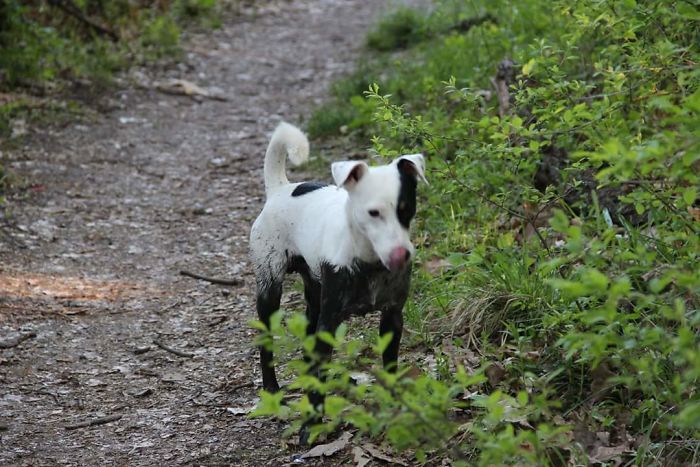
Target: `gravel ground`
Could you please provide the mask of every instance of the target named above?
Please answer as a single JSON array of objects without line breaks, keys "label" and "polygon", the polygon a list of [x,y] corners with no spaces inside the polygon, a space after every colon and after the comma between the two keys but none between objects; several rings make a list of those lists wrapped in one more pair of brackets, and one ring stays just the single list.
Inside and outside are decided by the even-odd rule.
[{"label": "gravel ground", "polygon": [[[279,437],[284,425],[271,420],[251,419],[233,412],[245,412],[255,404],[260,383],[257,354],[252,344],[254,333],[246,322],[253,318],[253,282],[247,258],[248,229],[263,203],[262,164],[268,136],[281,118],[301,125],[314,105],[324,98],[330,81],[350,69],[362,36],[384,2],[352,0],[280,0],[227,20],[221,29],[187,36],[185,61],[167,70],[132,72],[119,89],[101,98],[94,118],[57,129],[33,129],[25,145],[5,154],[9,167],[32,183],[27,198],[9,200],[13,226],[0,231],[0,465],[248,465],[285,465],[298,448]],[[187,80],[226,100],[164,93],[157,84],[172,88],[172,79]],[[238,286],[222,287],[177,275],[182,268],[239,280]],[[339,455],[324,462],[337,466],[351,457]]]}]

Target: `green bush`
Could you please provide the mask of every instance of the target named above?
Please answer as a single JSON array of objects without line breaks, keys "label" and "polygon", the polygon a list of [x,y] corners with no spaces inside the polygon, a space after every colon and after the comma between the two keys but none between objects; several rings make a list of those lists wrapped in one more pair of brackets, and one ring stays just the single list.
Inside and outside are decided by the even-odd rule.
[{"label": "green bush", "polygon": [[[181,24],[190,25],[196,19],[200,25],[209,28],[220,24],[218,17],[223,7],[215,0],[176,0],[172,2],[158,2],[123,0],[80,0],[64,1],[36,0],[0,0],[0,91],[12,91],[21,87],[24,92],[46,94],[48,90],[60,93],[64,85],[76,82],[104,85],[109,83],[114,73],[134,63],[177,59],[182,55],[179,46]],[[0,138],[9,139],[12,121],[18,119],[33,123],[48,124],[74,114],[75,104],[70,102],[62,106],[50,100],[38,105],[30,99],[17,97],[0,106]],[[4,181],[7,177],[0,164],[0,201],[6,187]]]},{"label": "green bush", "polygon": [[[700,275],[698,268],[700,216],[698,197],[700,158],[700,14],[689,3],[669,0],[548,2],[462,1],[439,2],[430,15],[410,23],[425,25],[422,38],[396,54],[370,56],[363,65],[368,87],[362,94],[343,84],[333,107],[336,117],[325,128],[352,124],[360,136],[371,135],[375,157],[383,161],[402,153],[422,151],[428,156],[430,186],[423,192],[415,231],[419,252],[412,302],[406,307],[407,323],[445,363],[437,374],[423,375],[421,384],[392,382],[388,397],[386,377],[374,369],[378,381],[362,391],[381,401],[376,407],[354,396],[343,380],[328,387],[328,393],[343,398],[327,416],[325,430],[349,422],[368,436],[381,438],[400,450],[410,445],[418,454],[436,451],[457,461],[476,464],[589,462],[596,457],[581,432],[610,436],[606,447],[618,449],[617,460],[644,465],[696,463],[700,425]],[[442,444],[417,430],[396,435],[383,420],[412,410],[423,407]],[[483,376],[492,363],[499,362],[504,374],[485,383],[460,384],[460,378]],[[460,369],[459,350],[469,347],[481,354],[482,367]],[[457,22],[485,16],[497,17],[464,30],[452,28]],[[302,376],[296,384],[308,388],[322,383]],[[406,36],[386,25],[386,36]],[[345,372],[334,363],[327,368],[331,374]],[[494,83],[504,77],[507,96]],[[440,350],[445,335],[451,345]],[[349,357],[343,366],[357,367]]]},{"label": "green bush", "polygon": [[156,59],[171,59],[180,57],[179,41],[181,25],[196,22],[207,28],[219,26],[223,6],[214,0],[176,0],[172,2],[147,2],[124,0],[86,0],[64,1],[34,0],[27,1],[5,0],[0,3],[0,46],[4,52],[0,56],[0,88],[11,89],[18,86],[39,85],[50,81],[55,83],[77,79],[87,79],[99,83],[108,82],[114,72],[132,63],[146,62]]}]

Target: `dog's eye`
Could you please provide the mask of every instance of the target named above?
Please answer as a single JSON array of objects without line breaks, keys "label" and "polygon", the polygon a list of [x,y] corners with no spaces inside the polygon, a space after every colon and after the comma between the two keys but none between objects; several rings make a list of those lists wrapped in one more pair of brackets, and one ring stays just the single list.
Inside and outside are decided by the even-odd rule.
[{"label": "dog's eye", "polygon": [[377,210],[372,209],[374,210],[369,210],[368,213],[370,216],[375,218],[380,216],[380,212]]}]

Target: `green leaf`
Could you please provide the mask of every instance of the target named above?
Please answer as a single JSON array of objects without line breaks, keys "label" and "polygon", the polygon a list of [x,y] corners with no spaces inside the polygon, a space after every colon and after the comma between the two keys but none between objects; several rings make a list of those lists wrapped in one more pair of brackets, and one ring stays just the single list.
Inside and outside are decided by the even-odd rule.
[{"label": "green leaf", "polygon": [[301,339],[305,338],[308,324],[308,320],[304,314],[300,313],[294,313],[287,321],[287,327],[290,333],[294,336]]},{"label": "green leaf", "polygon": [[249,326],[260,331],[266,332],[268,329],[267,327],[262,321],[258,320],[249,320],[248,323]]},{"label": "green leaf", "polygon": [[522,74],[528,77],[534,68],[536,63],[534,58],[531,58],[522,68]]},{"label": "green leaf", "polygon": [[697,197],[697,188],[695,187],[686,187],[682,192],[682,197],[685,202],[687,206],[692,206],[694,202]]},{"label": "green leaf", "polygon": [[602,292],[607,290],[608,284],[609,282],[607,277],[601,272],[594,268],[586,268],[583,272],[581,276],[582,280],[586,285],[589,289]]},{"label": "green leaf", "polygon": [[271,315],[270,320],[270,326],[269,330],[274,334],[280,331],[282,327],[282,322],[284,315],[283,311],[279,310]]},{"label": "green leaf", "polygon": [[569,297],[576,298],[584,296],[588,294],[588,289],[582,283],[578,282],[561,279],[549,279],[547,282],[553,289],[561,291],[565,296]]},{"label": "green leaf", "polygon": [[284,394],[281,390],[275,393],[271,393],[264,390],[260,392],[260,400],[254,411],[250,415],[255,417],[260,416],[280,416],[288,414],[288,408],[282,405]]},{"label": "green leaf", "polygon": [[376,343],[373,347],[374,354],[381,355],[387,349],[392,339],[393,333],[390,332],[378,337]]},{"label": "green leaf", "polygon": [[563,211],[559,209],[554,209],[553,215],[549,221],[550,225],[556,232],[563,233],[567,232],[570,223],[569,219]]},{"label": "green leaf", "polygon": [[316,336],[314,335],[310,335],[303,339],[302,343],[303,351],[304,349],[306,355],[311,355],[313,352],[315,347],[316,341]]},{"label": "green leaf", "polygon": [[327,416],[331,418],[337,417],[344,409],[348,407],[349,403],[345,398],[338,396],[330,395],[325,398],[324,403],[324,411]]},{"label": "green leaf", "polygon": [[677,422],[679,426],[689,429],[693,429],[696,430],[700,429],[700,402],[694,401],[696,402],[687,402],[685,406],[681,412],[675,417]]},{"label": "green leaf", "polygon": [[338,342],[335,338],[330,332],[326,331],[322,331],[317,333],[317,338],[326,343],[334,348],[338,346]]},{"label": "green leaf", "polygon": [[348,328],[347,324],[344,322],[340,324],[336,330],[335,334],[335,338],[337,343],[341,343],[344,342],[346,337]]}]

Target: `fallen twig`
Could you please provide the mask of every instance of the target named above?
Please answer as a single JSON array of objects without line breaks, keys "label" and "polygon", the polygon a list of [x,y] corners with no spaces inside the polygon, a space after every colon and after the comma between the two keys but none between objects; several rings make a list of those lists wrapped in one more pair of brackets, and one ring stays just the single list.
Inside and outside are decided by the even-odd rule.
[{"label": "fallen twig", "polygon": [[73,430],[81,428],[101,425],[116,421],[122,418],[122,415],[109,415],[111,416],[106,416],[84,421],[74,424],[63,426],[67,430]]},{"label": "fallen twig", "polygon": [[207,325],[211,327],[216,326],[224,322],[228,319],[228,316],[223,315],[221,316],[216,317]]},{"label": "fallen twig", "polygon": [[155,345],[168,352],[173,353],[173,354],[181,357],[190,358],[194,357],[194,354],[192,353],[187,352],[175,349],[168,346],[157,339],[154,339],[153,342]]},{"label": "fallen twig", "polygon": [[226,389],[228,393],[232,393],[244,388],[253,387],[255,386],[255,383],[251,381],[252,382],[241,383],[234,386]]},{"label": "fallen twig", "polygon": [[212,283],[221,285],[234,286],[240,285],[241,281],[238,279],[225,279],[213,278],[194,273],[186,270],[181,270],[179,275],[190,277],[196,279],[201,280]]},{"label": "fallen twig", "polygon": [[30,332],[25,334],[21,334],[14,338],[9,339],[5,341],[0,341],[0,349],[7,349],[15,347],[24,341],[32,338],[36,337],[36,333]]}]

